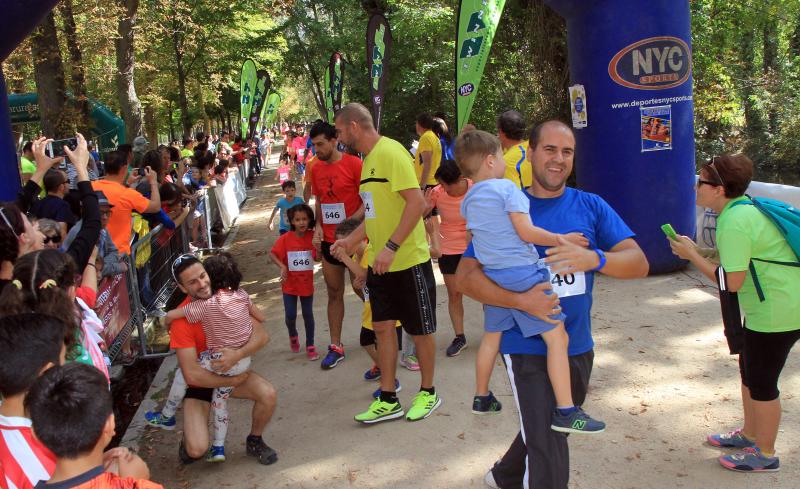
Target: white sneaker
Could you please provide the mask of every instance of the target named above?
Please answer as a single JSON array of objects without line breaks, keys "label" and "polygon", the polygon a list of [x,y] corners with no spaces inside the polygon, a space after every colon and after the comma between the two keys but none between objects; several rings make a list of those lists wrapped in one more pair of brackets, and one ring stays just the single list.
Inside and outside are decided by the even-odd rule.
[{"label": "white sneaker", "polygon": [[484,481],[487,486],[494,489],[500,489],[495,480],[493,474],[492,470],[490,469],[486,474],[484,478]]}]

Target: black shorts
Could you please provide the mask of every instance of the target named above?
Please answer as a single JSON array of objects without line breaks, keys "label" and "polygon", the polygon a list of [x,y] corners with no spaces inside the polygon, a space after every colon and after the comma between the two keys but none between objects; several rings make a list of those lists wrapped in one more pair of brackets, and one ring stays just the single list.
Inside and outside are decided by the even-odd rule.
[{"label": "black shorts", "polygon": [[192,387],[188,387],[185,394],[184,399],[194,399],[206,402],[211,403],[214,389],[212,388]]},{"label": "black shorts", "polygon": [[744,328],[744,346],[739,359],[741,377],[743,385],[747,386],[754,401],[771,401],[779,398],[778,380],[792,347],[800,338],[800,330],[777,333],[763,333]]},{"label": "black shorts", "polygon": [[438,260],[438,266],[442,275],[455,274],[456,270],[462,256],[462,254],[451,254],[440,256]]},{"label": "black shorts", "polygon": [[333,265],[344,267],[346,265],[337,259],[331,254],[330,249],[333,243],[323,241],[321,244],[321,249],[324,260]]},{"label": "black shorts", "polygon": [[[362,326],[360,333],[360,345],[363,347],[374,345],[377,345],[377,341],[376,336],[374,331],[366,328]],[[402,350],[402,327],[395,327],[397,333],[399,350]]]},{"label": "black shorts", "polygon": [[384,321],[400,321],[404,330],[411,335],[424,335],[436,333],[436,286],[433,274],[431,260],[425,262],[403,270],[377,275],[373,273],[373,269],[369,266],[366,280],[369,291],[373,323]]}]

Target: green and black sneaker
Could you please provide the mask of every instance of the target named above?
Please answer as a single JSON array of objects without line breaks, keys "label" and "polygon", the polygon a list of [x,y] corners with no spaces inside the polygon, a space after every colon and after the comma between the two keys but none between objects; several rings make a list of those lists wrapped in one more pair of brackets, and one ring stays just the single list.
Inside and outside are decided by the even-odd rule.
[{"label": "green and black sneaker", "polygon": [[399,402],[391,403],[377,399],[371,403],[367,411],[357,414],[354,418],[355,421],[366,424],[371,424],[398,418],[402,417],[405,414]]}]

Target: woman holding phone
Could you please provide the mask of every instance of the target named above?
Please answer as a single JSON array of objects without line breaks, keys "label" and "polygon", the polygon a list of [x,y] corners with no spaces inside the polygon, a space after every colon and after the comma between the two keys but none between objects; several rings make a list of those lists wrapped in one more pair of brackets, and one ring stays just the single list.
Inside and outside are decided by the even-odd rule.
[{"label": "woman holding phone", "polygon": [[[800,286],[800,268],[771,263],[763,261],[797,262],[797,258],[786,240],[771,220],[752,205],[744,194],[753,176],[753,163],[746,156],[738,154],[715,157],[701,168],[696,188],[697,204],[711,209],[718,213],[716,237],[723,277],[730,292],[736,292],[746,321],[743,332],[743,346],[739,360],[744,421],[742,428],[726,433],[708,435],[707,440],[712,446],[739,450],[718,459],[724,467],[739,472],[778,472],[780,465],[775,446],[781,415],[778,380],[791,349],[800,337],[800,301],[796,298]],[[717,266],[702,256],[694,242],[685,235],[669,240],[673,253],[692,262],[701,272],[715,282]],[[763,295],[761,300],[751,272],[756,273]]]}]

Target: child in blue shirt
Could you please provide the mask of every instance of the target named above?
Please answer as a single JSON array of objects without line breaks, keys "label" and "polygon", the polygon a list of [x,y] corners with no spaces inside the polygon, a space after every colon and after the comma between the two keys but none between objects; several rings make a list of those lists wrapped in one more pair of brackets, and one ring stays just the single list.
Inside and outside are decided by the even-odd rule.
[{"label": "child in blue shirt", "polygon": [[[476,257],[483,267],[484,273],[501,287],[516,292],[523,292],[542,282],[550,282],[549,270],[540,261],[534,244],[545,246],[557,246],[559,236],[581,246],[588,246],[588,241],[581,233],[555,234],[533,225],[529,211],[530,201],[514,183],[504,178],[505,164],[499,139],[485,131],[471,131],[460,135],[454,144],[456,161],[463,174],[475,182],[461,203],[461,212],[467,222],[467,229],[471,234]],[[565,317],[563,313],[551,316],[548,322],[519,310],[484,305],[485,332],[477,355],[476,366],[477,391],[473,403],[473,414],[485,414],[499,412],[502,406],[488,389],[489,379],[499,348],[502,332],[517,326],[525,337],[541,335],[547,346],[547,369],[556,400],[557,409],[553,414],[551,428],[557,431],[572,433],[598,433],[604,431],[605,424],[591,418],[573,403],[567,350],[568,338],[563,321]]]},{"label": "child in blue shirt", "polygon": [[303,198],[296,196],[296,185],[294,181],[290,180],[286,180],[281,185],[284,195],[276,204],[269,219],[268,227],[270,231],[274,230],[274,217],[279,210],[280,212],[279,235],[282,235],[289,231],[290,228],[287,216],[287,210],[304,202]]}]

